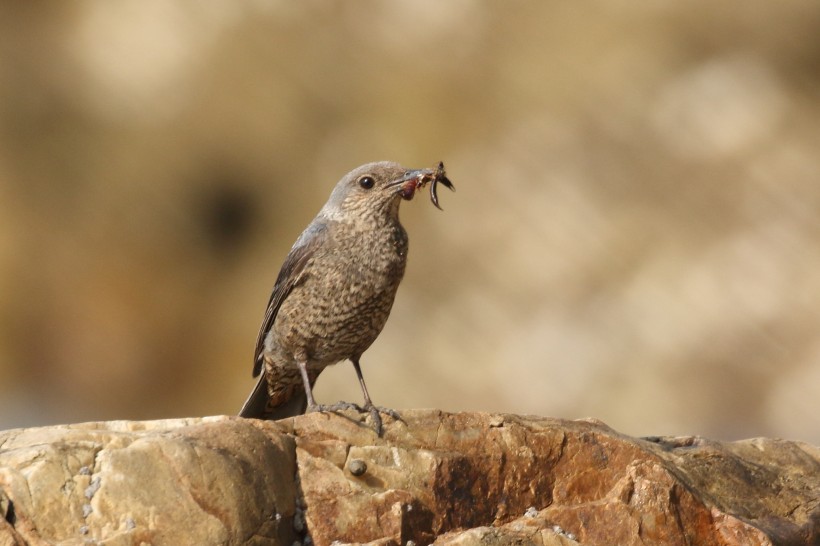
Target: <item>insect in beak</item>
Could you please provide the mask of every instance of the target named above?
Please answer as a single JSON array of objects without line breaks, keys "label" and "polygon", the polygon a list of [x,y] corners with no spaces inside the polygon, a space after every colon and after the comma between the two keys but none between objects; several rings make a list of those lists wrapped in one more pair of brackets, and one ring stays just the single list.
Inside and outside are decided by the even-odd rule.
[{"label": "insect in beak", "polygon": [[447,177],[445,171],[443,162],[439,162],[436,170],[431,173],[425,173],[417,185],[417,189],[422,187],[429,182],[431,183],[430,190],[430,196],[433,203],[439,210],[443,210],[438,203],[437,189],[437,185],[441,183],[452,191],[456,191],[453,184]]},{"label": "insect in beak", "polygon": [[389,186],[400,186],[399,192],[404,199],[408,200],[412,199],[416,192],[430,182],[430,194],[431,200],[436,207],[442,210],[438,202],[437,187],[439,182],[455,192],[454,184],[447,178],[444,168],[443,162],[440,161],[436,169],[424,169],[409,171],[401,178],[389,184]]}]

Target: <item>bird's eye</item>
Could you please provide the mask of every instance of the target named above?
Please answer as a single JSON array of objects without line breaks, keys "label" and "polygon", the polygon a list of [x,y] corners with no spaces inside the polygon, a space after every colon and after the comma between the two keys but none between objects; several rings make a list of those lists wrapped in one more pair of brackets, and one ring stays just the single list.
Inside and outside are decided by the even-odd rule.
[{"label": "bird's eye", "polygon": [[365,189],[370,189],[374,186],[375,182],[375,180],[370,176],[364,176],[358,179],[358,181],[360,186]]}]

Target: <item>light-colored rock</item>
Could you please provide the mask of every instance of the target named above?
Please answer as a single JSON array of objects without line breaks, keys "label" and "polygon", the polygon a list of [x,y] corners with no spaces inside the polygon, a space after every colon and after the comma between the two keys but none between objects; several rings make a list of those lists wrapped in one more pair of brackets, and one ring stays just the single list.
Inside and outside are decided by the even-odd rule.
[{"label": "light-colored rock", "polygon": [[13,501],[13,516],[4,520],[29,544],[96,544],[117,545],[146,544],[260,544],[293,541],[291,520],[295,509],[293,439],[254,422],[228,418],[207,418],[145,422],[108,422],[10,431],[0,434],[0,494]]},{"label": "light-colored rock", "polygon": [[473,413],[449,414],[436,411],[407,410],[401,423],[388,420],[383,438],[378,438],[357,413],[313,414],[275,423],[224,417],[168,421],[99,423],[0,432],[0,535],[0,546],[21,544],[280,544],[307,543],[308,536],[317,546],[351,543],[379,545],[537,545],[541,546],[602,545],[814,545],[820,541],[820,450],[802,443],[760,439],[725,444],[692,437],[637,439],[621,435],[598,422]]}]

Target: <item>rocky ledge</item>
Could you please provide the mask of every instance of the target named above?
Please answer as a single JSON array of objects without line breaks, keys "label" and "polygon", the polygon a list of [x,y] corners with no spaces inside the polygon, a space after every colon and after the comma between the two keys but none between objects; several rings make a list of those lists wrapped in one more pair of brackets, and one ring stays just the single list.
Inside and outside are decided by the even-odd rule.
[{"label": "rocky ledge", "polygon": [[560,420],[527,416],[407,410],[401,422],[388,421],[381,439],[353,413],[309,415],[273,423],[222,417],[141,422],[120,421],[0,431],[0,545],[85,544],[126,545],[228,545],[370,543],[384,545],[511,545],[816,545],[820,543],[820,449],[803,443],[768,439],[721,442],[692,437],[638,439],[619,434],[600,422]]}]

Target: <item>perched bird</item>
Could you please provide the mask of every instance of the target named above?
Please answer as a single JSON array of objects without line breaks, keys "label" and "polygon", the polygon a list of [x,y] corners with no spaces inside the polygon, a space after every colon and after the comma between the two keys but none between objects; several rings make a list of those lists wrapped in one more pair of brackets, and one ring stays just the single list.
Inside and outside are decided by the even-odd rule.
[{"label": "perched bird", "polygon": [[[408,248],[408,237],[397,216],[401,199],[411,200],[418,189],[431,181],[431,197],[437,207],[436,185],[440,182],[452,190],[454,185],[445,177],[443,163],[436,169],[409,170],[394,162],[378,162],[360,166],[343,177],[336,185],[327,202],[293,245],[277,277],[256,342],[253,373],[259,380],[240,412],[240,416],[275,420],[308,412],[353,409],[370,413],[377,433],[381,433],[381,412],[399,418],[395,412],[374,406],[369,395],[361,372],[360,357],[376,339],[386,323],[399,285],[404,275]],[[323,368],[347,359],[352,360],[364,397],[364,406],[343,402],[327,406],[316,404],[311,390]]]}]

